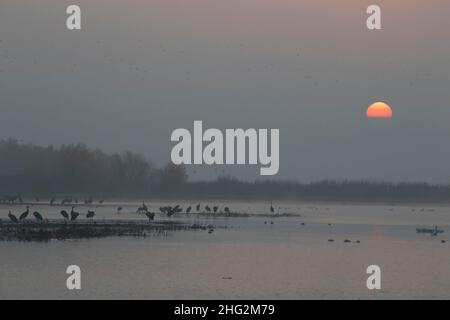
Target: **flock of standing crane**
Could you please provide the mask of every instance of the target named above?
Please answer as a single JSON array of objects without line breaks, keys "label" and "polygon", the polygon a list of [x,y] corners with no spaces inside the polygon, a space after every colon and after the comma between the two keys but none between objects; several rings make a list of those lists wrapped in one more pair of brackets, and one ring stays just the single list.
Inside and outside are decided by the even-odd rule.
[{"label": "flock of standing crane", "polygon": [[[24,222],[28,217],[30,213],[30,208],[31,207],[27,206],[26,211],[21,214],[20,214],[19,218],[18,218],[13,214],[9,210],[8,217],[11,222],[15,223]],[[68,212],[65,210],[60,211],[60,215],[62,216],[65,221],[69,221],[73,222],[77,220],[77,218],[81,215],[80,213],[75,211],[75,207],[72,207],[72,211]],[[37,222],[43,222],[44,220],[42,214],[37,211],[33,211],[33,215]],[[95,211],[88,211],[85,217],[92,220],[93,219],[95,215]]]},{"label": "flock of standing crane", "polygon": [[[159,208],[160,213],[170,217],[175,214],[184,212],[189,214],[194,210],[193,206],[188,206],[185,211],[179,204],[172,206],[165,206]],[[76,211],[73,205],[71,211],[61,210],[60,214],[66,222],[75,222],[80,215],[85,215]],[[21,214],[18,218],[9,211],[8,216],[11,222],[16,223],[24,222],[30,214],[30,206],[26,206],[26,211]],[[155,212],[151,212],[144,201],[141,206],[138,207],[136,213],[145,215],[150,221],[153,221],[155,217]],[[217,205],[211,207],[207,205],[202,208],[200,203],[195,206],[196,213],[204,212],[217,214],[221,208]],[[44,218],[42,214],[35,210],[32,214],[37,222],[43,222]],[[86,218],[92,220],[95,216],[95,211],[88,210],[86,214],[85,213]],[[231,213],[229,207],[224,207],[222,211],[227,214]],[[275,211],[272,202],[269,209],[272,214]],[[117,209],[117,213],[121,213],[124,207],[120,206]],[[65,199],[68,201],[63,201],[64,204],[69,203],[69,199]],[[49,202],[53,205],[54,199]],[[104,203],[103,199],[100,203]]]}]

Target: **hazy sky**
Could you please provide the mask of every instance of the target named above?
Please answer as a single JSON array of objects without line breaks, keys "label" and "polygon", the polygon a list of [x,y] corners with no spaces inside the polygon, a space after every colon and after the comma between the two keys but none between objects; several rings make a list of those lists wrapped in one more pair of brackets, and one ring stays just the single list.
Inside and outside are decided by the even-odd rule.
[{"label": "hazy sky", "polygon": [[[160,165],[170,160],[170,133],[180,126],[191,129],[194,120],[203,120],[205,127],[228,128],[280,128],[280,173],[276,178],[310,181],[320,179],[370,179],[400,181],[450,182],[450,1],[312,0],[93,0],[71,1],[49,0],[0,0],[0,138],[12,137],[41,145],[83,142],[92,147],[99,147],[108,152],[130,150],[143,153]],[[259,178],[259,166],[242,168],[218,167],[207,169],[200,167],[190,173],[192,177],[213,177],[224,172],[251,179]],[[367,121],[364,110],[375,100],[385,100],[393,106],[394,118],[389,121]],[[370,3],[382,6],[383,30],[374,32],[366,29],[366,8]],[[65,26],[66,6],[77,3],[82,9],[82,31],[68,31]]]}]

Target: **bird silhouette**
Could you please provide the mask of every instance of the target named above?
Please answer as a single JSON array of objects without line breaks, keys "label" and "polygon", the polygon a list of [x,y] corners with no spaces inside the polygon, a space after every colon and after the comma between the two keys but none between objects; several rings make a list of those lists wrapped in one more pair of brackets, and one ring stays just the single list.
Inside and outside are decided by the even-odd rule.
[{"label": "bird silhouette", "polygon": [[29,213],[29,208],[27,205],[26,210],[27,211],[23,212],[19,217],[19,220],[22,221],[26,219],[28,217]]},{"label": "bird silhouette", "polygon": [[271,203],[270,209],[271,213],[274,213],[274,208],[272,202]]},{"label": "bird silhouette", "polygon": [[154,220],[155,213],[153,212],[146,212],[145,214],[149,220],[149,222],[153,220]]},{"label": "bird silhouette", "polygon": [[143,200],[142,206],[141,206],[137,209],[137,213],[140,214],[146,214],[144,213],[148,212],[148,208]]},{"label": "bird silhouette", "polygon": [[93,219],[95,215],[95,212],[93,211],[88,211],[87,216],[86,214],[86,218],[91,219]]},{"label": "bird silhouette", "polygon": [[33,216],[35,217],[38,222],[42,222],[43,221],[43,217],[39,212],[35,211],[34,213],[33,211]]},{"label": "bird silhouette", "polygon": [[63,210],[61,211],[60,212],[60,213],[63,217],[65,220],[69,220],[69,213],[68,215],[67,211]]},{"label": "bird silhouette", "polygon": [[200,210],[200,204],[197,204],[196,209],[197,212],[201,211]]},{"label": "bird silhouette", "polygon": [[10,212],[12,211],[9,211],[8,216],[11,221],[15,223],[18,223],[19,222],[16,216],[15,216]]},{"label": "bird silhouette", "polygon": [[190,206],[186,209],[186,213],[188,213],[188,215],[191,211],[192,207]]},{"label": "bird silhouette", "polygon": [[225,207],[224,210],[226,213],[230,213],[230,209],[227,207]]},{"label": "bird silhouette", "polygon": [[167,216],[170,217],[176,213],[175,208],[169,207],[167,209]]},{"label": "bird silhouette", "polygon": [[209,206],[205,206],[205,210],[208,212],[211,212],[211,208]]},{"label": "bird silhouette", "polygon": [[74,211],[75,206],[74,208],[73,206],[70,214],[70,219],[71,221],[75,221],[77,219],[80,214],[78,212]]},{"label": "bird silhouette", "polygon": [[214,206],[213,209],[214,213],[216,213],[217,212],[219,207],[218,206]]}]

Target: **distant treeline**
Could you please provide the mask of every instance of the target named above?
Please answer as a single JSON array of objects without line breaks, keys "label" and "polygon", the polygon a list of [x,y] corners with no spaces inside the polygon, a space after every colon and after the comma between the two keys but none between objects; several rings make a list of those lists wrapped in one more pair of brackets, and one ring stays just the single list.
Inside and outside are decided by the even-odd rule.
[{"label": "distant treeline", "polygon": [[424,183],[390,183],[363,181],[339,181],[325,180],[311,183],[307,183],[280,181],[267,181],[245,182],[239,181],[233,178],[220,178],[211,182],[199,182],[191,183],[188,192],[193,196],[197,194],[210,195],[229,195],[235,198],[252,199],[260,199],[273,200],[278,199],[312,201],[355,202],[433,202],[450,202],[450,185],[432,185]]},{"label": "distant treeline", "polygon": [[142,155],[130,152],[110,155],[96,149],[91,149],[82,144],[74,145],[64,145],[58,148],[52,147],[43,147],[20,143],[12,139],[0,142],[0,195],[29,194],[43,195],[62,194],[108,195],[121,194],[145,194],[153,192],[161,192],[178,191],[187,183],[187,175],[184,167],[169,165],[163,168],[157,168]]},{"label": "distant treeline", "polygon": [[267,181],[243,182],[231,177],[222,177],[213,181],[189,182],[185,167],[169,164],[160,169],[142,155],[130,152],[107,154],[100,150],[88,148],[84,145],[64,145],[60,147],[43,147],[20,143],[12,139],[0,141],[0,197],[5,195],[40,196],[77,195],[88,197],[140,196],[151,197],[213,198],[220,199],[260,199],[271,200],[284,199],[314,201],[365,202],[450,202],[450,185],[432,185],[424,183],[387,183],[364,181],[321,181],[313,183],[287,182],[283,181]]}]

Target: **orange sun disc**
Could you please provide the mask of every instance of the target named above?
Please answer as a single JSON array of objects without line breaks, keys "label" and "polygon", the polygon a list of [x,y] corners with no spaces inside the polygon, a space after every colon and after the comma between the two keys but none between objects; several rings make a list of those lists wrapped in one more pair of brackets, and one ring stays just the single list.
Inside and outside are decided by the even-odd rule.
[{"label": "orange sun disc", "polygon": [[367,118],[382,118],[386,119],[392,118],[393,114],[392,108],[387,104],[383,102],[376,102],[374,103],[368,107],[366,114]]}]

